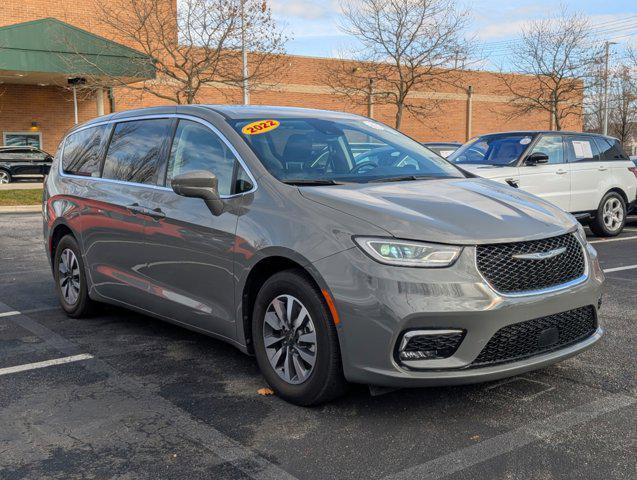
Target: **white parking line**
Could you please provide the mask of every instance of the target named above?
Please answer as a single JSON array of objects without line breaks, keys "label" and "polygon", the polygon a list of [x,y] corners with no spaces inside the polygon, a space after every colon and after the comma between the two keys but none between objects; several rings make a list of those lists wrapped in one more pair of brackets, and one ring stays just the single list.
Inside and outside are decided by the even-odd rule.
[{"label": "white parking line", "polygon": [[631,237],[626,237],[614,238],[603,240],[594,240],[587,242],[592,244],[601,243],[605,243],[621,241],[633,240],[637,240],[637,236],[629,236]]},{"label": "white parking line", "polygon": [[0,313],[0,317],[7,317],[11,316],[20,315],[20,312],[16,311],[10,311],[6,312]]},{"label": "white parking line", "polygon": [[604,269],[602,270],[606,273],[610,273],[620,271],[635,269],[637,268],[637,265],[627,265],[629,266],[616,267],[612,268]]},{"label": "white parking line", "polygon": [[15,373],[57,365],[60,365],[78,361],[91,359],[94,357],[89,354],[81,354],[38,362],[9,367],[0,369],[0,376]]},{"label": "white parking line", "polygon": [[548,439],[550,436],[588,422],[598,417],[633,405],[636,400],[633,396],[622,394],[614,394],[601,399],[528,424],[508,432],[504,433],[434,459],[422,464],[414,466],[385,477],[385,480],[439,479],[499,456],[516,450],[537,441]]}]

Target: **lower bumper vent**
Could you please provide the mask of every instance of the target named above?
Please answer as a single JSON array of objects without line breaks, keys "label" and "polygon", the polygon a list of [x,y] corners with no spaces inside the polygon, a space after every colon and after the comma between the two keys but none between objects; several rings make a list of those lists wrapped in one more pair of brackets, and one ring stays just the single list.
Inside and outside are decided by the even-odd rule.
[{"label": "lower bumper vent", "polygon": [[597,328],[597,321],[594,306],[587,306],[560,313],[534,319],[504,327],[497,331],[478,356],[469,367],[482,367],[497,364],[517,361],[537,355],[554,351],[579,342],[593,335]]}]

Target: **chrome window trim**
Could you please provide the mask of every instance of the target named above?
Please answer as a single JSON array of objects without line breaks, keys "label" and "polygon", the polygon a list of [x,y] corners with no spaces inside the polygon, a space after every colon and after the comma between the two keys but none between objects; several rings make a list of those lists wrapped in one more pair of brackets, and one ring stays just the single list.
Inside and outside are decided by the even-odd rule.
[{"label": "chrome window trim", "polygon": [[474,266],[480,277],[492,291],[501,297],[508,298],[514,298],[541,295],[556,292],[576,286],[588,280],[589,276],[589,258],[587,254],[585,246],[577,234],[577,228],[575,228],[565,233],[574,235],[580,246],[584,260],[585,268],[583,275],[565,283],[541,289],[524,291],[511,293],[504,293],[497,290],[484,276],[478,267],[477,260],[477,246],[473,247]]},{"label": "chrome window trim", "polygon": [[228,199],[253,193],[259,188],[255,178],[242,157],[231,143],[219,129],[209,122],[201,118],[195,116],[184,114],[150,114],[116,119],[112,119],[93,123],[79,127],[68,134],[64,138],[58,168],[58,172],[61,177],[74,178],[124,185],[141,187],[164,191],[174,192],[171,188],[158,185],[154,185],[97,177],[68,174],[63,171],[64,147],[69,136],[86,129],[100,126],[133,121],[156,119],[171,119],[173,118],[193,121],[202,124],[219,137],[222,141],[231,151],[241,166],[246,172],[253,184],[253,188],[245,192],[237,193],[229,195],[220,195],[220,199]]}]

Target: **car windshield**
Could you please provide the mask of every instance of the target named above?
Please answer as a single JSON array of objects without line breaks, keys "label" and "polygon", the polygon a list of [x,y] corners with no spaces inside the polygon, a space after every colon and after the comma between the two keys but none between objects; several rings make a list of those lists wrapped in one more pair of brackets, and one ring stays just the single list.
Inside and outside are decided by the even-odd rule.
[{"label": "car windshield", "polygon": [[448,160],[456,164],[476,164],[506,166],[514,164],[520,157],[534,138],[533,134],[498,134],[481,136],[463,145],[449,156]]},{"label": "car windshield", "polygon": [[410,138],[378,122],[362,119],[284,118],[266,117],[260,120],[251,119],[231,120],[231,124],[247,143],[268,171],[279,180],[292,184],[316,185],[354,182],[358,183],[443,178],[460,178],[464,176],[459,170],[437,155]]}]

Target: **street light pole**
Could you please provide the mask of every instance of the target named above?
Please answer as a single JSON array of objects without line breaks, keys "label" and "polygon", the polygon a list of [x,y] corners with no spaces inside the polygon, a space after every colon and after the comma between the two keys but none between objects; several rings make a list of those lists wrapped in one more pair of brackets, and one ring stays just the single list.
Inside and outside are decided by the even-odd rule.
[{"label": "street light pole", "polygon": [[243,97],[243,104],[247,106],[250,102],[249,95],[248,72],[248,63],[246,45],[245,14],[245,0],[241,0],[240,4],[241,10],[241,32],[242,54]]},{"label": "street light pole", "polygon": [[617,43],[613,42],[605,41],[605,59],[604,82],[603,105],[604,112],[603,119],[603,134],[606,135],[608,134],[608,100],[609,78],[609,49],[610,45],[614,45]]}]

